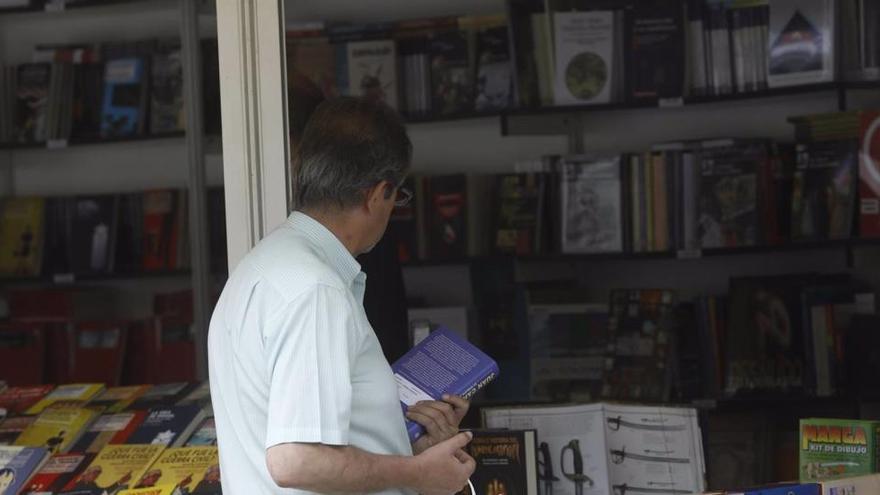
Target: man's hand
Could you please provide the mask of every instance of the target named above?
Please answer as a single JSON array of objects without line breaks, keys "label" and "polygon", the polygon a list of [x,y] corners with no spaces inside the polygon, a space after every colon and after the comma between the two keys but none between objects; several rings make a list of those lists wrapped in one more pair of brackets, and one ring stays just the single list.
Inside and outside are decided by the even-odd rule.
[{"label": "man's hand", "polygon": [[418,486],[414,487],[423,495],[448,495],[458,492],[466,485],[476,466],[474,459],[464,452],[463,448],[471,441],[473,435],[469,432],[463,432],[452,437],[429,448],[415,458],[419,464],[421,476],[419,477]]},{"label": "man's hand", "polygon": [[459,432],[459,425],[469,409],[469,401],[460,397],[452,395],[444,395],[441,401],[422,401],[408,408],[406,418],[425,427],[426,433],[413,443],[413,450],[416,455],[423,452],[429,448],[453,437]]}]

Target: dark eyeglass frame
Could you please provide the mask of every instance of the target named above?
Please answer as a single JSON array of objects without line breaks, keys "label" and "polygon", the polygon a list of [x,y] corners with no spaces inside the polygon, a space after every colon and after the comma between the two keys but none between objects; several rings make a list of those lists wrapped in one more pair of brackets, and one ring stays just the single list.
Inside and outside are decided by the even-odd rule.
[{"label": "dark eyeglass frame", "polygon": [[413,192],[405,187],[401,186],[397,188],[397,195],[394,202],[395,207],[405,207],[412,201],[413,197]]}]

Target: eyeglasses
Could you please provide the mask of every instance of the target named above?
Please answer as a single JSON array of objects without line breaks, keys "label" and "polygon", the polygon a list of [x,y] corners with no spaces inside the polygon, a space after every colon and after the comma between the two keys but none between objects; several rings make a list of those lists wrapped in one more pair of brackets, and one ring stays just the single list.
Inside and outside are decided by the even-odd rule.
[{"label": "eyeglasses", "polygon": [[404,207],[408,205],[411,201],[413,197],[413,192],[407,188],[402,186],[397,188],[396,197],[394,203],[396,207]]}]

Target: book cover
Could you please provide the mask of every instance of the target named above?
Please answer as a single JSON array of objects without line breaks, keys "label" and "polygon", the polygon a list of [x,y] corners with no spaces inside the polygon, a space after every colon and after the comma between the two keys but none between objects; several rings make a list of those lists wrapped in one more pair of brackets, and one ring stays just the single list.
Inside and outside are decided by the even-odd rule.
[{"label": "book cover", "polygon": [[176,39],[161,41],[152,55],[150,70],[151,74],[150,95],[150,134],[160,134],[185,130],[185,119],[183,95],[183,82],[182,57],[180,41]]},{"label": "book cover", "polygon": [[759,178],[761,167],[769,166],[766,162],[766,149],[762,143],[748,144],[732,144],[728,142],[721,142],[719,147],[711,143],[705,143],[700,155],[700,170],[697,232],[700,248],[716,248],[754,246],[758,243],[759,229]]},{"label": "book cover", "polygon": [[28,410],[35,404],[40,401],[54,389],[55,385],[36,385],[32,387],[9,387],[0,394],[0,408],[6,409],[7,414],[21,414]]},{"label": "book cover", "polygon": [[848,140],[819,143],[801,144],[797,145],[797,162],[793,184],[791,217],[792,221],[791,232],[792,240],[803,240],[846,239],[852,236],[853,221],[855,217],[858,157],[857,142]]},{"label": "book cover", "polygon": [[877,449],[880,432],[880,423],[872,421],[865,421],[842,419],[809,418],[800,420],[799,462],[800,468],[800,481],[805,482],[845,478],[874,473],[880,468]]},{"label": "book cover", "polygon": [[212,494],[221,495],[219,483],[212,483],[211,479],[215,470],[219,474],[219,459],[217,447],[208,447],[186,447],[166,449],[150,467],[133,487],[134,489],[167,486],[172,486],[175,493]]},{"label": "book cover", "polygon": [[93,400],[89,404],[94,406],[102,407],[105,413],[117,413],[126,409],[151,388],[151,385],[135,385],[133,386],[125,386],[111,387],[106,389]]},{"label": "book cover", "polygon": [[192,391],[194,384],[187,382],[174,382],[157,385],[153,385],[137,399],[129,408],[139,410],[153,408],[151,407],[165,406],[169,407],[174,405]]},{"label": "book cover", "polygon": [[146,411],[132,411],[112,414],[103,414],[92,423],[85,432],[71,447],[70,451],[74,452],[97,453],[105,446],[109,444],[124,444],[145,419],[147,415]]},{"label": "book cover", "polygon": [[526,174],[510,174],[496,176],[497,209],[495,213],[495,222],[493,247],[495,252],[502,254],[533,255],[542,252],[544,238],[543,229],[544,201],[547,175],[539,173],[530,173]]},{"label": "book cover", "polygon": [[145,488],[132,488],[119,491],[117,495],[175,495],[179,492],[175,491],[173,486],[169,485],[158,486]]},{"label": "book cover", "polygon": [[142,268],[147,271],[166,270],[177,268],[177,246],[181,228],[178,211],[181,207],[174,190],[157,190],[145,192],[143,196],[143,225],[142,229],[143,245],[143,253]]},{"label": "book cover", "polygon": [[584,253],[619,252],[623,250],[623,207],[620,156],[592,156],[580,155],[566,157],[560,162],[561,172],[560,176],[562,209],[561,249],[563,253]]},{"label": "book cover", "polygon": [[4,218],[0,225],[0,276],[38,276],[41,272],[43,257],[44,233],[44,218],[45,202],[43,198],[31,197],[13,198],[4,198],[0,204],[0,217]]},{"label": "book cover", "polygon": [[203,406],[211,403],[210,390],[210,381],[204,381],[196,386],[191,392],[181,399],[178,403],[178,405],[194,404],[198,404]]},{"label": "book cover", "polygon": [[73,96],[71,116],[71,137],[81,139],[95,139],[100,137],[102,116],[104,67],[102,63],[90,61],[74,64],[73,70]]},{"label": "book cover", "polygon": [[47,137],[47,108],[49,97],[49,89],[51,77],[51,64],[45,63],[19,65],[16,86],[16,95],[14,115],[15,119],[15,131],[16,141],[22,143],[28,143],[44,141]]},{"label": "book cover", "polygon": [[[498,375],[498,366],[495,361],[451,330],[442,327],[437,329],[392,365],[392,370],[398,385],[402,408],[405,414],[408,407],[422,400],[440,400],[443,394],[457,395],[469,399]],[[424,432],[424,427],[407,419],[406,424],[411,441],[418,439]]]},{"label": "book cover", "polygon": [[188,432],[191,432],[205,416],[200,405],[184,405],[180,406],[151,408],[143,422],[127,440],[128,444],[157,444],[167,446],[174,446],[180,440],[188,436]]},{"label": "book cover", "polygon": [[217,440],[215,420],[216,419],[212,416],[205,418],[196,428],[191,436],[185,441],[184,446],[188,447],[205,446],[213,446],[217,445]]},{"label": "book cover", "polygon": [[430,69],[431,85],[431,112],[437,115],[454,115],[468,112],[473,110],[473,75],[469,57],[469,50],[467,37],[465,32],[460,30],[451,30],[443,32],[435,33],[429,40]]},{"label": "book cover", "polygon": [[410,176],[405,179],[402,187],[414,194],[412,199],[406,206],[395,206],[390,219],[387,234],[395,245],[395,250],[400,263],[405,263],[413,261],[419,258],[420,252],[419,234],[420,228],[424,228],[423,221],[418,214],[419,202],[424,199],[416,196],[416,179]]},{"label": "book cover", "polygon": [[87,403],[105,389],[104,385],[97,383],[76,383],[72,384],[60,385],[42,399],[27,410],[24,414],[33,415],[40,414],[43,410],[52,405],[59,402],[74,402]]},{"label": "book cover", "polygon": [[84,470],[94,457],[94,454],[76,453],[54,454],[49,459],[29,481],[22,493],[30,495],[50,495],[56,493],[60,493],[62,489]]},{"label": "book cover", "polygon": [[632,65],[630,76],[631,98],[638,100],[655,100],[659,98],[674,98],[683,96],[685,81],[685,21],[682,1],[666,1],[656,2],[639,2],[633,11],[631,23],[630,58]]},{"label": "book cover", "polygon": [[0,445],[7,446],[13,445],[18,437],[36,420],[36,416],[17,416],[15,417],[6,417],[0,424]]},{"label": "book cover", "polygon": [[860,133],[858,185],[859,197],[859,235],[863,237],[880,238],[880,112],[865,112],[861,114],[860,125]]},{"label": "book cover", "polygon": [[468,227],[467,222],[468,214],[467,178],[464,174],[425,177],[426,192],[425,196],[428,224],[428,254],[430,258],[435,259],[464,258],[467,254],[469,243],[467,237]]},{"label": "book cover", "polygon": [[[325,98],[330,98],[338,96],[336,69],[336,46],[327,42],[326,38],[316,38],[304,40],[289,40],[287,47],[289,76],[294,71],[310,79],[312,83],[321,90]],[[294,80],[288,76],[289,81]]]},{"label": "book cover", "polygon": [[467,453],[476,461],[476,470],[470,479],[475,489],[474,495],[537,495],[538,491],[536,451],[537,452],[536,434],[535,430],[472,430],[473,438],[466,448]]},{"label": "book cover", "polygon": [[480,30],[476,35],[477,51],[477,71],[475,89],[475,108],[478,112],[504,109],[512,107],[513,95],[513,83],[511,58],[509,48],[509,41],[508,30],[506,26],[497,26]]},{"label": "book cover", "polygon": [[9,495],[18,494],[25,487],[28,482],[46,461],[49,456],[47,449],[24,447],[13,457],[0,466],[0,494]]},{"label": "book cover", "polygon": [[672,291],[656,289],[652,290],[612,290],[609,324],[609,334],[612,342],[608,349],[602,392],[603,397],[620,400],[665,401],[669,398],[671,382],[671,362],[673,351],[673,334],[671,322],[675,296]]},{"label": "book cover", "polygon": [[106,138],[133,136],[143,132],[147,98],[147,84],[144,59],[133,57],[110,60],[105,64],[101,135]]},{"label": "book cover", "polygon": [[102,195],[100,196],[86,196],[78,197],[74,200],[73,211],[71,247],[72,251],[71,267],[73,272],[79,274],[102,273],[112,271],[115,249],[115,238],[118,209],[118,197],[114,195]]},{"label": "book cover", "polygon": [[615,23],[613,11],[592,11],[588,12],[553,12],[555,57],[555,71],[554,100],[557,105],[599,104],[611,102],[617,82],[613,77],[617,72],[614,66]]},{"label": "book cover", "polygon": [[770,87],[777,87],[833,81],[835,76],[835,2],[831,0],[774,0],[770,5],[770,16],[768,46],[768,83]]},{"label": "book cover", "polygon": [[34,447],[42,447],[48,450],[50,454],[66,453],[82,434],[99,413],[94,410],[84,408],[50,407],[42,412],[32,424],[26,428],[16,440],[14,445]]},{"label": "book cover", "polygon": [[390,40],[383,40],[351,42],[347,44],[347,59],[349,88],[348,94],[386,103],[394,109],[398,109],[397,62],[397,55],[395,41]]},{"label": "book cover", "polygon": [[143,476],[149,466],[153,464],[165,448],[163,445],[108,445],[99,452],[85,470],[65,487],[63,492],[81,495],[101,495],[107,493],[115,493],[130,487]]}]

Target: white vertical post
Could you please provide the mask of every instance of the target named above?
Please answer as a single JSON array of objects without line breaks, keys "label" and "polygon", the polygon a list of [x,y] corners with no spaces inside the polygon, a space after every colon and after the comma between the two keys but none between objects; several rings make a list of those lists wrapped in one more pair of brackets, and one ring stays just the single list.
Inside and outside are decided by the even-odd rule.
[{"label": "white vertical post", "polygon": [[286,113],[283,0],[217,0],[217,19],[221,91],[223,155],[228,251],[230,272],[247,252],[265,235],[286,220],[288,204],[288,135]]},{"label": "white vertical post", "polygon": [[199,2],[188,0],[179,0],[181,22],[180,26],[183,76],[183,93],[185,105],[186,124],[187,161],[189,170],[188,192],[189,236],[191,254],[194,330],[197,375],[200,380],[207,379],[207,333],[211,310],[210,301],[212,288],[210,268],[210,249],[207,230],[206,185],[205,168],[201,49],[199,30]]}]

